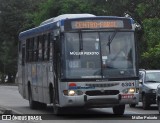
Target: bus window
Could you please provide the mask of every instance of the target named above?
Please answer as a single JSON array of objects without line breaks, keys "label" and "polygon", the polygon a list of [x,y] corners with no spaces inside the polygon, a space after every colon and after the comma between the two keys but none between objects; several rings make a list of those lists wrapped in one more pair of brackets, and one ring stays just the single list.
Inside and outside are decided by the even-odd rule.
[{"label": "bus window", "polygon": [[38,59],[38,37],[35,37],[34,44],[34,48],[33,52],[35,53],[33,53],[34,57],[34,61],[37,61]]},{"label": "bus window", "polygon": [[[98,74],[97,71],[100,71],[101,68],[100,50],[99,46],[100,46],[99,42],[99,38],[98,33],[94,33],[94,32],[92,33],[66,33],[65,38],[65,54],[66,60],[64,61],[66,64],[64,70],[65,68],[65,73],[64,78],[76,78],[95,77],[100,77],[100,72]],[[88,72],[83,72],[86,71]],[[96,72],[96,76],[95,74]]]},{"label": "bus window", "polygon": [[42,53],[43,54],[42,50],[43,40],[43,36],[39,36],[39,49],[38,47],[39,52],[38,56],[38,60],[40,61],[44,60],[43,59]]},{"label": "bus window", "polygon": [[50,41],[51,37],[49,36],[51,36],[49,32],[48,37],[47,50],[47,58],[48,62],[50,58]]},{"label": "bus window", "polygon": [[32,61],[32,54],[33,56],[32,51],[33,41],[31,39],[27,39],[27,61],[30,62]]},{"label": "bus window", "polygon": [[26,42],[26,54],[27,52],[26,58],[26,62],[29,62],[29,39],[27,39]]},{"label": "bus window", "polygon": [[31,49],[30,47],[31,53],[31,62],[35,61],[34,60],[34,47],[35,43],[34,42],[34,38],[31,38]]},{"label": "bus window", "polygon": [[[52,57],[53,49],[53,43],[50,41],[49,46],[49,50],[50,48],[49,53],[49,60],[52,61]],[[50,40],[51,40],[51,34],[50,36]]]},{"label": "bus window", "polygon": [[44,60],[46,61],[48,57],[47,53],[48,51],[48,35],[46,33],[44,36],[44,44],[43,48],[44,52]]}]

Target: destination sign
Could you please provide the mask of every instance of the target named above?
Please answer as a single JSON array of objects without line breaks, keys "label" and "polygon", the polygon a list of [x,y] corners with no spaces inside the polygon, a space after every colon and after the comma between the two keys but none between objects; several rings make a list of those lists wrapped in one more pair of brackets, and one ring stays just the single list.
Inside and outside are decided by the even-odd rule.
[{"label": "destination sign", "polygon": [[121,20],[83,20],[81,21],[72,21],[71,25],[72,27],[72,29],[91,29],[106,28],[123,28],[124,26],[123,21]]}]

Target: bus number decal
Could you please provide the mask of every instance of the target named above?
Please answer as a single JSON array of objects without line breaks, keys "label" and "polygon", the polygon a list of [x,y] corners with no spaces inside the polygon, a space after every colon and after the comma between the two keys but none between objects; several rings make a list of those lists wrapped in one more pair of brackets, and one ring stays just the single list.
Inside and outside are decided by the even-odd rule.
[{"label": "bus number decal", "polygon": [[121,84],[122,86],[123,87],[134,86],[134,82],[128,82],[130,83],[126,82]]}]

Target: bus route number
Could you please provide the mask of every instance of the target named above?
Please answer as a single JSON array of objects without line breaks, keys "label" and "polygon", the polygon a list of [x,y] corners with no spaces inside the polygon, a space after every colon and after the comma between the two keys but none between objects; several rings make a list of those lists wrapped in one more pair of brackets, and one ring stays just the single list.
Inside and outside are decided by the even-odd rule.
[{"label": "bus route number", "polygon": [[134,82],[126,82],[121,84],[123,88],[124,87],[134,86]]}]

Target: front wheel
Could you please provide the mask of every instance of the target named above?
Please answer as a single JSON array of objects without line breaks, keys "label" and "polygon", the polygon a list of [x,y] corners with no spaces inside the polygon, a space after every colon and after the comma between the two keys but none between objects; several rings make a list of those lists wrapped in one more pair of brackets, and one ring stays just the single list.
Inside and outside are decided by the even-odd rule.
[{"label": "front wheel", "polygon": [[57,106],[53,104],[53,113],[56,115],[61,115],[62,113],[62,108]]},{"label": "front wheel", "polygon": [[113,109],[113,113],[116,115],[123,115],[125,110],[125,105],[117,105],[119,106],[114,106]]},{"label": "front wheel", "polygon": [[142,106],[144,110],[147,110],[149,107],[150,106],[148,101],[147,100],[146,96],[144,95],[143,94],[142,101]]},{"label": "front wheel", "polygon": [[33,101],[31,89],[30,87],[28,90],[29,101],[29,105],[31,109],[37,109],[37,105],[38,106],[36,101]]},{"label": "front wheel", "polygon": [[160,100],[158,100],[158,111],[160,115]]}]

